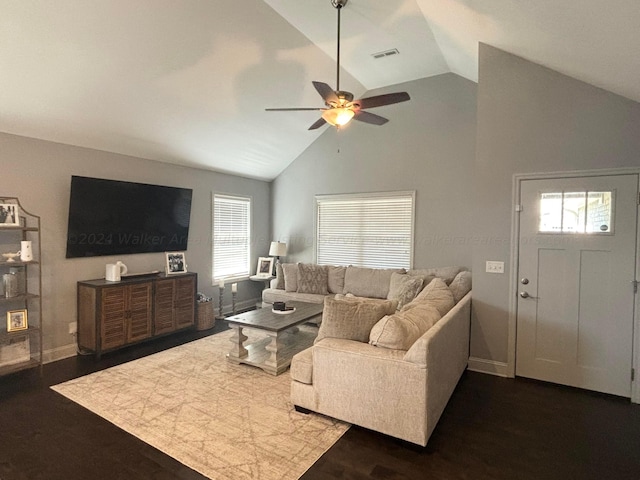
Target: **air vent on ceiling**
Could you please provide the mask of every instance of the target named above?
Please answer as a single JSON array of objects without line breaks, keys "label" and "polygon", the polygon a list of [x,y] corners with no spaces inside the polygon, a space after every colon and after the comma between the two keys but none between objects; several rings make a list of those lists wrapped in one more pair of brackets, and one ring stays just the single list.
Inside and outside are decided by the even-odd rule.
[{"label": "air vent on ceiling", "polygon": [[399,52],[396,48],[388,50],[372,54],[372,56],[376,59],[378,59],[399,54]]}]

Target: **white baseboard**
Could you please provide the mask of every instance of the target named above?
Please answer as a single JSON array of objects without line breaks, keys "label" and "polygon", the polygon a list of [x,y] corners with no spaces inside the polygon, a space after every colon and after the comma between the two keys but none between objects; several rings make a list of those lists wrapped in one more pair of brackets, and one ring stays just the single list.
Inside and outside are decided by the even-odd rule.
[{"label": "white baseboard", "polygon": [[508,368],[507,363],[473,357],[470,357],[468,364],[467,369],[471,371],[494,375],[502,377],[508,377]]},{"label": "white baseboard", "polygon": [[67,358],[73,357],[77,355],[77,347],[76,343],[75,343],[47,350],[43,350],[43,363],[49,363]]}]

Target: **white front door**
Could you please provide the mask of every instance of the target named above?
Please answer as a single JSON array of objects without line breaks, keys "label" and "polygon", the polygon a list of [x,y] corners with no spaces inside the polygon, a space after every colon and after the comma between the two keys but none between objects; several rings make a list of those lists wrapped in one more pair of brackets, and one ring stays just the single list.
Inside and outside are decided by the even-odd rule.
[{"label": "white front door", "polygon": [[623,396],[630,397],[633,341],[634,290],[638,196],[638,175],[624,175],[536,180],[523,180],[521,184],[519,245],[516,362],[516,375]]}]

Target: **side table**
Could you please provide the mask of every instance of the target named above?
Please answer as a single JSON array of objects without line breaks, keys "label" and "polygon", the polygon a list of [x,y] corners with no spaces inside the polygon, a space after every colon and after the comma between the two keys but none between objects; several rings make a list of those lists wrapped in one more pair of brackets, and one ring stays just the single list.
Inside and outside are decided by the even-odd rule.
[{"label": "side table", "polygon": [[[270,275],[267,276],[263,275],[254,275],[249,277],[251,279],[250,280],[258,282],[263,282],[262,290],[269,287],[271,280],[272,280],[277,277]],[[256,303],[256,308],[262,308],[262,295],[260,301]]]}]

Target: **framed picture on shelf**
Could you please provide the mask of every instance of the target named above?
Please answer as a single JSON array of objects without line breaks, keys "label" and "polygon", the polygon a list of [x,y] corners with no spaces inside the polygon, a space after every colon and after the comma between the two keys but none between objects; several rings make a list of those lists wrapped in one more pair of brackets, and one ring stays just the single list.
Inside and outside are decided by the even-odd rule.
[{"label": "framed picture on shelf", "polygon": [[0,226],[13,226],[20,227],[20,218],[17,204],[0,203]]},{"label": "framed picture on shelf", "polygon": [[268,277],[272,275],[274,261],[274,257],[259,257],[256,272],[256,276],[264,277]]},{"label": "framed picture on shelf", "polygon": [[28,328],[27,309],[23,309],[21,310],[17,310],[7,311],[7,331],[10,332],[25,330]]},{"label": "framed picture on shelf", "polygon": [[185,256],[185,252],[166,252],[166,274],[178,274],[187,272],[187,268]]}]

